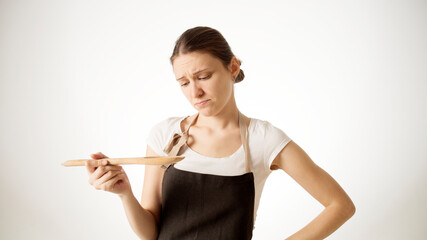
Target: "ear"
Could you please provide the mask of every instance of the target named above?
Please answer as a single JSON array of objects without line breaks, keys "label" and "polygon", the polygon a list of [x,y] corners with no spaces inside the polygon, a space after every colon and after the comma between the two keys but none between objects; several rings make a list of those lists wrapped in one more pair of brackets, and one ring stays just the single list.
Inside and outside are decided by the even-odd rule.
[{"label": "ear", "polygon": [[233,79],[235,79],[238,75],[240,71],[240,65],[238,59],[234,56],[233,56],[229,65],[229,68],[228,68],[231,73],[232,80]]}]

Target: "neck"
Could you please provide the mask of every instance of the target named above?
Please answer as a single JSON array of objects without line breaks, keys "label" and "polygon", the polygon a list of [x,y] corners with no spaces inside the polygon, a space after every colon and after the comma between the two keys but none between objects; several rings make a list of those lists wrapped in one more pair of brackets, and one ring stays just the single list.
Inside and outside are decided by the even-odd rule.
[{"label": "neck", "polygon": [[215,130],[223,130],[233,128],[235,128],[239,126],[238,122],[239,116],[238,117],[239,111],[236,105],[234,98],[232,98],[232,100],[226,107],[216,114],[211,116],[205,116],[199,113],[199,115],[196,120],[196,124],[200,127],[204,127],[209,128]]}]

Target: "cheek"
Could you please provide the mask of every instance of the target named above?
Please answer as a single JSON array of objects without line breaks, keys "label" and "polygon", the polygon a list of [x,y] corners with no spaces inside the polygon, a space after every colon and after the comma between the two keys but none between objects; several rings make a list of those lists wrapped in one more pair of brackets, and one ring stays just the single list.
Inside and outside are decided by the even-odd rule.
[{"label": "cheek", "polygon": [[232,88],[233,86],[231,84],[224,81],[224,83],[223,81],[221,85],[220,83],[217,87],[216,91],[218,91],[220,95],[225,96],[223,97],[228,97],[231,93],[232,92]]},{"label": "cheek", "polygon": [[211,82],[213,83],[209,86],[209,89],[213,92],[214,92],[218,95],[223,95],[228,93],[229,91],[230,86],[229,85],[226,81],[225,79],[214,79],[216,80]]},{"label": "cheek", "polygon": [[190,96],[188,95],[190,95],[188,89],[189,88],[181,88],[181,90],[184,96],[185,96],[188,100]]},{"label": "cheek", "polygon": [[187,88],[183,88],[181,89],[183,94],[187,100],[188,100],[191,104],[193,100],[193,96],[192,96],[190,88],[186,87]]}]

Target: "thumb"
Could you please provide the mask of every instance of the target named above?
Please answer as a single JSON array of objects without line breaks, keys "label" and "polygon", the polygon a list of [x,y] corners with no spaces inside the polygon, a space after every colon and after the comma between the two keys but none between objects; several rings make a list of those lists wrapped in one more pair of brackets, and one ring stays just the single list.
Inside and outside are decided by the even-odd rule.
[{"label": "thumb", "polygon": [[94,154],[91,154],[91,158],[96,159],[109,158],[107,156],[100,152],[98,152]]},{"label": "thumb", "polygon": [[106,160],[99,160],[93,159],[95,160],[87,160],[85,163],[86,168],[89,174],[89,175],[93,173],[99,166],[104,166],[108,164],[108,161]]}]

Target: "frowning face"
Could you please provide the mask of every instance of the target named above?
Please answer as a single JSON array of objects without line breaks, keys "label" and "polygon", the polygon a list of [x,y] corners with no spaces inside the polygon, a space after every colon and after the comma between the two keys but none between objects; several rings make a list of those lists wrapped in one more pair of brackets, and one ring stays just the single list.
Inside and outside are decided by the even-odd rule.
[{"label": "frowning face", "polygon": [[229,67],[225,68],[221,61],[208,53],[199,52],[195,51],[190,53],[180,55],[173,60],[173,71],[183,93],[192,106],[196,108],[198,112],[206,116],[210,116],[215,115],[222,111],[230,102],[234,101],[234,97],[233,80],[239,71],[239,69],[232,71],[233,64],[230,63]]}]

